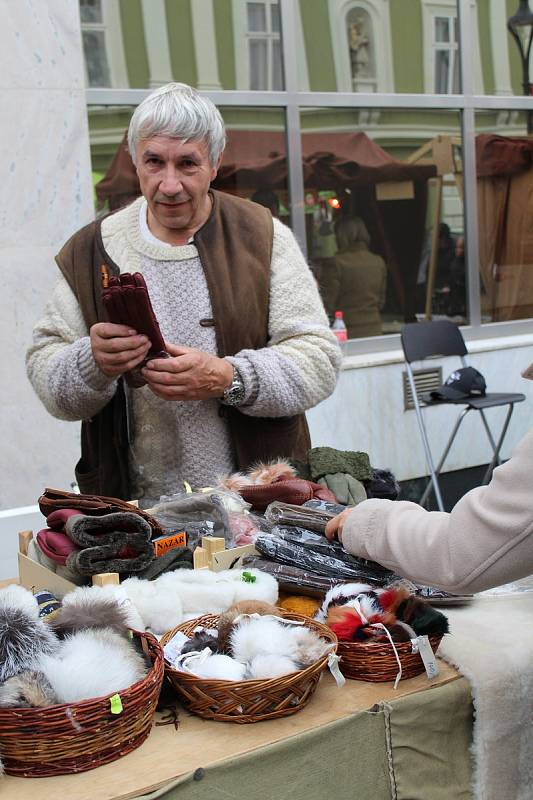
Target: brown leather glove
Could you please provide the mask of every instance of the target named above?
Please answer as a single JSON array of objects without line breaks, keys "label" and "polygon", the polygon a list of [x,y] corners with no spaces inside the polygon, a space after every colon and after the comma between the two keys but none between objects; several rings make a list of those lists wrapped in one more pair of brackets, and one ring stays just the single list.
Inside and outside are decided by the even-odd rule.
[{"label": "brown leather glove", "polygon": [[157,521],[143,510],[118,498],[93,495],[77,494],[55,489],[47,488],[37,502],[42,513],[46,518],[54,511],[61,509],[73,509],[78,510],[82,513],[91,516],[100,516],[121,511],[125,511],[140,515],[149,523],[152,529],[152,537],[162,535],[164,531]]},{"label": "brown leather glove", "polygon": [[154,312],[144,278],[140,273],[124,273],[119,276],[110,276],[107,280],[108,285],[102,289],[102,299],[110,322],[117,324],[126,325],[136,330],[138,334],[145,334],[151,342],[151,347],[147,355],[147,360],[165,353],[165,343],[157,320]]}]

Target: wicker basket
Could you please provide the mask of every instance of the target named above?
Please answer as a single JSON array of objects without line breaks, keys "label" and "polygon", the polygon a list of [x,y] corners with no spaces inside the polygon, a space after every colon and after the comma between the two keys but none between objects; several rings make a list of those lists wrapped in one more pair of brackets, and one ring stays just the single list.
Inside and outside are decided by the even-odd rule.
[{"label": "wicker basket", "polygon": [[[392,645],[388,642],[355,642],[339,641],[337,653],[340,657],[339,668],[346,678],[364,681],[375,682],[394,681],[398,673],[398,665]],[[394,643],[402,668],[402,679],[414,677],[424,671],[424,665],[420,654],[412,652],[411,641]],[[439,647],[442,635],[428,636],[434,654]]]},{"label": "wicker basket", "polygon": [[164,675],[163,652],[156,639],[150,634],[136,633],[153,664],[145,678],[120,693],[123,711],[112,715],[109,696],[89,700],[69,705],[65,704],[41,708],[0,709],[0,754],[7,774],[28,777],[42,777],[83,772],[115,760],[140,746],[149,734]]},{"label": "wicker basket", "polygon": [[[252,723],[294,714],[306,705],[315,691],[322,673],[328,662],[329,653],[305,669],[276,678],[239,681],[208,680],[174,669],[165,663],[165,675],[180,697],[183,704],[190,712],[207,719],[240,723]],[[219,615],[206,615],[187,622],[166,633],[160,641],[163,647],[178,630],[191,637],[196,626],[201,625],[207,628],[217,628]],[[336,650],[337,638],[331,630],[322,624],[298,614],[280,612],[280,616],[301,621],[333,645],[331,652]]]}]

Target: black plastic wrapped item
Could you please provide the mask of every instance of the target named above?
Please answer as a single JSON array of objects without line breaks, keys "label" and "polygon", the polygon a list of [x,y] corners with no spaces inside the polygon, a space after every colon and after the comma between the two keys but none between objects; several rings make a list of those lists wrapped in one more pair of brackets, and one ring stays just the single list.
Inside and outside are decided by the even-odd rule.
[{"label": "black plastic wrapped item", "polygon": [[302,507],[317,510],[329,514],[333,517],[344,511],[348,507],[338,503],[333,503],[328,501],[316,499],[312,499],[304,503]]},{"label": "black plastic wrapped item", "polygon": [[325,538],[311,532],[293,528],[281,528],[277,526],[271,534],[256,537],[255,546],[260,554],[274,561],[303,569],[324,576],[345,580],[351,580],[382,585],[390,581],[394,574],[374,562],[357,558],[345,552],[340,545],[328,542]]},{"label": "black plastic wrapped item", "polygon": [[257,556],[250,555],[243,558],[243,568],[255,568],[272,576],[277,580],[280,591],[289,594],[295,594],[309,596],[322,600],[325,594],[334,586],[346,581],[311,573],[301,568],[279,563]]},{"label": "black plastic wrapped item", "polygon": [[275,525],[292,526],[324,534],[327,522],[335,516],[337,512],[332,512],[314,508],[286,503],[279,501],[273,501],[267,508],[264,515],[267,521]]}]

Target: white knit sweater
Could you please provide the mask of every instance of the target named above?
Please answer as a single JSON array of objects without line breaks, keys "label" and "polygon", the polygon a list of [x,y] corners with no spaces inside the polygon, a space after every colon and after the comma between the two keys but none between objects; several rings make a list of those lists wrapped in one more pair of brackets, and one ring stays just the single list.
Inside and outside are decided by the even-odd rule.
[{"label": "white knit sweater", "polygon": [[[320,402],[333,391],[341,356],[335,337],[331,334],[316,285],[290,229],[275,219],[271,272],[268,346],[259,350],[244,350],[227,359],[237,366],[245,384],[243,413],[253,416],[279,417],[300,413]],[[171,402],[157,398],[148,387],[129,391],[132,477],[144,505],[157,501],[161,495],[181,489],[183,479],[197,487],[207,485],[234,468],[233,450],[225,420],[218,415],[218,400]],[[105,250],[123,272],[142,272],[165,340],[216,354],[215,329],[199,325],[200,319],[212,317],[211,303],[202,267],[195,244],[174,247],[145,240],[138,220],[143,201],[142,197],[127,208],[105,219],[101,227]],[[27,373],[36,392],[50,413],[61,419],[76,420],[91,418],[106,405],[116,391],[116,381],[103,375],[94,361],[87,329],[78,304],[65,279],[61,275],[42,318],[34,328],[33,344],[27,352]]]}]

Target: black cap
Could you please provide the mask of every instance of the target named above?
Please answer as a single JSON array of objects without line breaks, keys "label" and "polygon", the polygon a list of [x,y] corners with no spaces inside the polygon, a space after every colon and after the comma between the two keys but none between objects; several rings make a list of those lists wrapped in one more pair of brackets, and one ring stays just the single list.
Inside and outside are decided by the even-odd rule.
[{"label": "black cap", "polygon": [[479,371],[472,367],[465,367],[455,371],[448,377],[443,385],[437,390],[431,391],[430,395],[433,400],[458,400],[470,397],[483,396],[486,394],[486,383],[484,377]]}]

